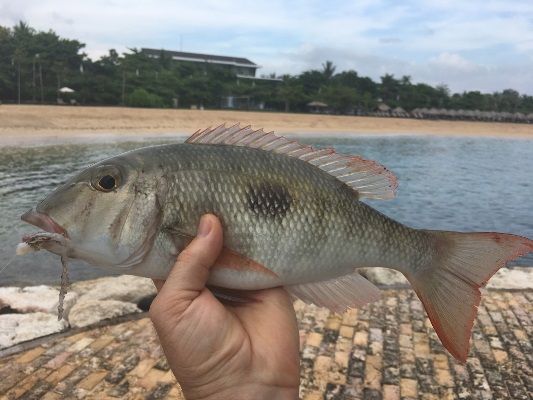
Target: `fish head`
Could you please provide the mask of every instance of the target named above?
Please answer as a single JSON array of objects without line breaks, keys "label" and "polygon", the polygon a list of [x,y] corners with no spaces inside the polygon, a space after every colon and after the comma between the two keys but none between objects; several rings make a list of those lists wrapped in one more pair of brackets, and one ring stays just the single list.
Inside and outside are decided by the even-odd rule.
[{"label": "fish head", "polygon": [[119,267],[123,271],[141,262],[152,246],[155,235],[159,227],[161,208],[160,180],[154,174],[145,172],[144,161],[137,157],[117,156],[94,165],[82,171],[52,192],[34,208],[22,215],[22,220],[39,227],[48,232],[61,234],[67,238],[68,248],[58,249],[57,243],[54,248],[46,248],[52,252],[83,260],[94,265],[113,267]]}]

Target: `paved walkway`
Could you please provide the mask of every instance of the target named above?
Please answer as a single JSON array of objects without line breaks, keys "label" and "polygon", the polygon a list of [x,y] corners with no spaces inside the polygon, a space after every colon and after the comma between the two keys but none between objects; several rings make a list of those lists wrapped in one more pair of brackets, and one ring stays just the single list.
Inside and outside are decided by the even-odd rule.
[{"label": "paved walkway", "polygon": [[[306,400],[335,399],[529,399],[533,389],[533,292],[513,292],[491,291],[485,295],[474,330],[472,351],[465,366],[455,362],[444,350],[432,329],[419,301],[411,290],[389,290],[383,292],[383,300],[360,310],[352,310],[341,316],[331,315],[327,310],[295,303],[301,331],[302,371],[301,397]],[[31,349],[0,359],[0,397],[8,399],[58,399],[62,398],[109,399],[182,399],[180,391],[162,353],[149,319],[145,317],[66,336],[52,338]]]}]

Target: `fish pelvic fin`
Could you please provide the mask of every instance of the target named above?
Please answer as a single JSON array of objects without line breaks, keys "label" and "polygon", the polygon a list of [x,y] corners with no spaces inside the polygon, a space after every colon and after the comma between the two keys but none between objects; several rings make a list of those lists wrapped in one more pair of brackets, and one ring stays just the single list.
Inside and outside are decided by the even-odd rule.
[{"label": "fish pelvic fin", "polygon": [[333,148],[326,148],[318,149],[277,135],[273,132],[266,132],[262,129],[254,130],[250,126],[242,127],[238,123],[228,128],[224,124],[214,128],[199,130],[186,140],[186,143],[195,144],[227,145],[253,148],[293,157],[309,163],[335,177],[356,192],[359,198],[380,199],[394,199],[398,183],[396,176],[384,166],[375,161],[366,159],[356,155],[346,155],[337,153]]},{"label": "fish pelvic fin", "polygon": [[466,362],[469,350],[469,340],[481,297],[480,290],[497,271],[509,261],[533,251],[533,241],[524,237],[499,233],[467,233],[436,231],[424,231],[434,238],[435,254],[431,265],[406,275],[422,303],[435,330],[445,348],[459,361]]}]

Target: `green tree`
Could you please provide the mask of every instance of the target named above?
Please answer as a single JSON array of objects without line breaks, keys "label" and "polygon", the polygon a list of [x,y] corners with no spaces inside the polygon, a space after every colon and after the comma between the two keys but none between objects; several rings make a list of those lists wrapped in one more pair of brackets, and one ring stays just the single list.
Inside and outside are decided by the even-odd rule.
[{"label": "green tree", "polygon": [[326,104],[336,112],[341,114],[352,113],[356,107],[359,101],[359,97],[355,89],[350,87],[342,86],[326,86],[322,92],[322,98]]},{"label": "green tree", "polygon": [[381,97],[382,101],[386,103],[390,106],[394,106],[399,104],[399,95],[400,91],[399,89],[400,85],[398,81],[394,77],[394,75],[390,74],[386,74],[381,77],[380,92]]},{"label": "green tree", "polygon": [[298,78],[292,77],[289,75],[283,75],[283,82],[280,88],[280,96],[284,103],[284,108],[285,112],[291,111],[291,107],[297,107],[299,103],[305,102],[306,96],[304,92],[304,86],[300,83]]},{"label": "green tree", "polygon": [[326,81],[331,79],[334,75],[336,68],[332,61],[329,61],[329,60],[322,64],[322,72]]}]

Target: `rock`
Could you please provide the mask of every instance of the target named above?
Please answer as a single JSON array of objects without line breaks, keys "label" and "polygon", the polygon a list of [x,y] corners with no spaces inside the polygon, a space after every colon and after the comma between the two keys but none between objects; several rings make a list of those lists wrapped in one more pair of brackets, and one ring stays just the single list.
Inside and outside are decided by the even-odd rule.
[{"label": "rock", "polygon": [[400,285],[404,286],[409,284],[406,278],[400,272],[393,270],[385,268],[363,268],[358,270],[360,273],[373,283],[377,285],[383,285],[387,286]]},{"label": "rock", "polygon": [[68,324],[65,320],[58,321],[56,315],[39,312],[24,314],[6,314],[0,315],[0,349],[12,346],[19,343],[55,333],[60,332],[67,328]]},{"label": "rock", "polygon": [[533,267],[514,267],[512,268],[501,268],[489,281],[487,287],[489,289],[521,289],[519,290],[533,289]]},{"label": "rock", "polygon": [[[502,268],[488,281],[487,289],[521,289],[519,290],[533,289],[533,267],[513,267],[511,268]],[[388,286],[395,285],[410,285],[406,278],[399,272],[390,269],[380,268],[364,268],[357,270],[365,277],[375,284]]]},{"label": "rock", "polygon": [[82,296],[71,309],[68,318],[69,322],[72,327],[83,327],[94,324],[103,320],[114,318],[128,314],[140,312],[141,311],[136,304],[128,302],[113,300],[100,300],[90,299],[84,296]]},{"label": "rock", "polygon": [[[43,312],[57,315],[57,311],[59,299],[59,290],[51,286],[40,285],[21,288],[17,287],[0,287],[0,309],[9,306],[14,311],[21,313]],[[76,293],[70,292],[66,295],[64,303],[65,315],[67,315],[70,308],[75,302],[78,297]]]},{"label": "rock", "polygon": [[151,279],[128,275],[123,275],[116,277],[109,277],[101,278],[89,281],[79,282],[73,284],[71,290],[79,295],[81,300],[115,300],[123,302],[135,303],[136,304],[148,297],[152,297],[156,295],[156,289]]}]

